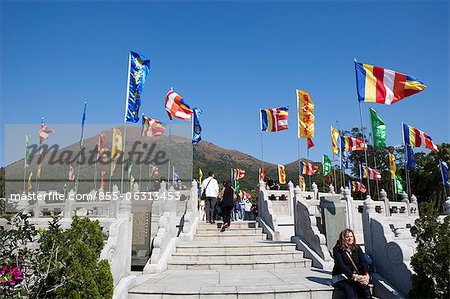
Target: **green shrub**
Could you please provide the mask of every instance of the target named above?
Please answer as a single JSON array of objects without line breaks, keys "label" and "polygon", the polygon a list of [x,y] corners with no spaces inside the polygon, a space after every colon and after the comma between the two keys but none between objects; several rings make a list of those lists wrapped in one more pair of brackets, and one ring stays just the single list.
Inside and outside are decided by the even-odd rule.
[{"label": "green shrub", "polygon": [[411,233],[416,239],[417,247],[417,251],[411,259],[411,266],[415,272],[412,276],[412,287],[408,295],[411,298],[450,298],[449,292],[450,250],[450,245],[449,216],[445,217],[443,221],[438,221],[438,212],[433,209],[432,203],[425,203],[420,205],[421,217],[415,221],[415,226],[411,228]]},{"label": "green shrub", "polygon": [[[10,221],[11,229],[0,231],[0,240],[5,246],[0,251],[0,257],[3,265],[14,265],[23,271],[24,277],[22,282],[13,286],[3,287],[2,292],[4,297],[19,298],[25,295],[30,298],[112,298],[113,292],[113,279],[108,261],[104,260],[99,261],[100,254],[104,244],[101,229],[98,221],[91,221],[87,218],[74,217],[70,229],[62,230],[58,217],[53,217],[47,229],[39,229],[38,233],[28,221],[28,216],[19,213]],[[39,245],[33,247],[33,243]],[[39,239],[35,241],[38,234]]]}]

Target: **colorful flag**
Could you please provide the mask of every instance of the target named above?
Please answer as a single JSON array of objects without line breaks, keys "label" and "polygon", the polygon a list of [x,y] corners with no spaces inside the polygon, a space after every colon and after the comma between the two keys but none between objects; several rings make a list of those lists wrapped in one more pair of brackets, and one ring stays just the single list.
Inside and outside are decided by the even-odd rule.
[{"label": "colorful flag", "polygon": [[313,148],[315,144],[314,145],[312,138],[308,138],[307,141],[307,147],[309,150],[312,146]]},{"label": "colorful flag", "polygon": [[411,147],[420,147],[427,148],[437,153],[439,152],[438,147],[433,143],[432,138],[425,133],[411,126],[404,124],[403,125],[403,130],[404,142]]},{"label": "colorful flag", "polygon": [[181,96],[172,90],[171,90],[167,93],[165,103],[165,108],[167,112],[170,119],[171,120],[172,120],[172,116],[187,121],[191,121],[191,117],[193,113],[193,111],[184,101]]},{"label": "colorful flag", "polygon": [[48,126],[44,123],[44,119],[42,119],[41,125],[41,129],[39,131],[40,142],[41,144],[46,140],[48,139],[49,135],[56,133],[54,132],[56,131],[48,129]]},{"label": "colorful flag", "polygon": [[234,183],[235,192],[238,193],[240,192],[240,182],[237,180],[235,180]]},{"label": "colorful flag", "polygon": [[366,166],[362,166],[363,170],[363,178],[369,178],[369,180],[381,180],[381,174],[376,170]]},{"label": "colorful flag", "polygon": [[73,166],[72,168],[72,164],[70,164],[69,169],[68,180],[70,181],[74,181],[75,179],[75,172]]},{"label": "colorful flag", "polygon": [[153,177],[157,177],[159,175],[159,171],[157,166],[150,165],[150,176]]},{"label": "colorful flag", "polygon": [[261,131],[271,132],[275,132],[284,130],[288,129],[288,107],[277,107],[279,108],[268,109],[264,109],[260,110]]},{"label": "colorful flag", "polygon": [[403,193],[402,179],[399,175],[395,175],[395,193],[399,195],[402,195]]},{"label": "colorful flag", "polygon": [[178,171],[176,169],[174,165],[173,168],[173,176],[172,180],[174,184],[180,179],[180,175]]},{"label": "colorful flag", "polygon": [[340,157],[340,163],[341,169],[343,169],[344,170],[349,168],[349,152],[342,151]]},{"label": "colorful flag", "polygon": [[411,170],[415,169],[416,165],[416,162],[413,150],[409,145],[406,145],[406,151],[407,165],[407,169],[410,170]]},{"label": "colorful flag", "polygon": [[447,163],[441,160],[439,160],[441,172],[443,183],[444,187],[450,187],[450,183],[448,174],[449,172],[449,168]]},{"label": "colorful flag", "polygon": [[359,179],[362,180],[363,180],[364,176],[364,172],[362,166],[361,162],[360,164],[359,162]]},{"label": "colorful flag", "polygon": [[395,155],[394,155],[390,153],[389,154],[389,161],[390,169],[391,179],[394,179],[395,177],[396,172]]},{"label": "colorful flag", "polygon": [[387,69],[371,65],[359,63],[360,62],[355,61],[356,78],[358,98],[359,101],[369,102],[390,105],[404,98],[424,90],[427,86],[412,76],[404,74]]},{"label": "colorful flag", "polygon": [[373,141],[374,148],[385,148],[386,146],[386,126],[385,124],[377,114],[375,110],[372,108],[370,108],[371,122],[372,129]]},{"label": "colorful flag", "polygon": [[141,96],[143,89],[150,67],[150,60],[144,56],[134,52],[130,51],[129,60],[128,86],[126,104],[125,121],[130,122],[137,123],[139,120],[139,109],[141,105]]},{"label": "colorful flag", "polygon": [[243,178],[244,178],[245,174],[245,170],[237,169],[231,169],[231,180],[239,180]]},{"label": "colorful flag", "polygon": [[102,170],[101,175],[101,189],[105,190],[105,174],[106,172]]},{"label": "colorful flag", "polygon": [[130,180],[129,178],[130,182],[130,192],[134,192],[134,185],[135,179],[131,174]]},{"label": "colorful flag", "polygon": [[366,193],[367,191],[367,190],[363,183],[355,181],[351,181],[349,182],[350,186],[352,192],[359,192]]},{"label": "colorful flag", "polygon": [[278,176],[280,185],[281,184],[286,184],[286,177],[285,166],[283,165],[278,164],[277,166],[278,170]]},{"label": "colorful flag", "polygon": [[367,150],[367,143],[357,138],[352,137],[348,136],[341,136],[341,149],[343,152],[359,150]]},{"label": "colorful flag", "polygon": [[324,154],[323,157],[323,163],[322,161],[323,167],[323,176],[327,176],[330,173],[331,169],[331,162],[328,156]]},{"label": "colorful flag", "polygon": [[201,169],[199,167],[199,184],[201,187],[202,183],[203,173]]},{"label": "colorful flag", "polygon": [[97,160],[102,160],[100,161],[106,162],[108,158],[107,155],[107,151],[105,139],[106,137],[105,133],[101,132],[99,135],[99,138],[97,146]]},{"label": "colorful flag", "polygon": [[112,148],[111,155],[111,159],[114,160],[118,158],[122,152],[122,134],[120,130],[116,128],[114,128],[113,131]]},{"label": "colorful flag", "polygon": [[300,175],[299,178],[299,183],[301,191],[306,191],[306,184],[305,179],[304,177]]},{"label": "colorful flag", "polygon": [[310,163],[302,161],[301,163],[300,161],[300,174],[307,175],[313,175],[318,169],[319,168],[312,163]]},{"label": "colorful flag", "polygon": [[79,141],[80,148],[83,148],[84,131],[84,127],[85,123],[86,115],[87,102],[85,102],[82,116],[81,127],[81,132],[80,143]]},{"label": "colorful flag", "polygon": [[30,165],[32,160],[31,156],[30,147],[30,142],[31,136],[28,134],[26,134],[25,137],[25,167],[29,166]]},{"label": "colorful flag", "polygon": [[265,177],[265,170],[263,168],[259,168],[259,182],[264,181]]},{"label": "colorful flag", "polygon": [[240,198],[243,199],[250,199],[251,197],[251,196],[248,192],[244,191],[241,190],[239,193]]},{"label": "colorful flag", "polygon": [[27,190],[29,193],[32,189],[32,186],[31,179],[33,175],[33,172],[30,172],[28,179],[27,186]]},{"label": "colorful flag", "polygon": [[332,146],[332,151],[333,155],[337,155],[339,152],[339,147],[337,146],[337,142],[340,135],[340,132],[334,128],[332,127],[331,126],[331,130]]},{"label": "colorful flag", "polygon": [[310,138],[314,137],[314,105],[307,91],[300,90],[296,90],[297,94],[298,121],[298,138]]},{"label": "colorful flag", "polygon": [[128,161],[127,173],[128,175],[128,180],[130,180],[132,175],[132,171],[134,164],[132,161]]},{"label": "colorful flag", "polygon": [[166,128],[164,124],[155,119],[150,118],[144,115],[142,115],[142,131],[141,136],[154,137],[159,136],[164,134]]},{"label": "colorful flag", "polygon": [[202,112],[200,109],[196,108],[193,109],[194,112],[193,117],[194,115],[193,122],[193,132],[192,143],[194,144],[198,144],[202,139],[201,134],[202,128],[199,121],[199,118]]}]

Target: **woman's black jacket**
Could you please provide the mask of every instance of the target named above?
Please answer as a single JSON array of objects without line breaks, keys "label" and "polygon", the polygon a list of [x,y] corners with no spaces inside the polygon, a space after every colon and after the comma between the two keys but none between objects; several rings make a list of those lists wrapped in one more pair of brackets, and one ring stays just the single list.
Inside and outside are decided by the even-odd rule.
[{"label": "woman's black jacket", "polygon": [[343,274],[349,279],[351,279],[353,273],[357,274],[362,275],[369,273],[368,266],[366,262],[361,247],[357,246],[356,250],[352,250],[350,254],[355,264],[359,271],[356,271],[351,262],[345,250],[341,249],[338,243],[334,246],[333,251],[334,265],[332,273],[333,276]]}]

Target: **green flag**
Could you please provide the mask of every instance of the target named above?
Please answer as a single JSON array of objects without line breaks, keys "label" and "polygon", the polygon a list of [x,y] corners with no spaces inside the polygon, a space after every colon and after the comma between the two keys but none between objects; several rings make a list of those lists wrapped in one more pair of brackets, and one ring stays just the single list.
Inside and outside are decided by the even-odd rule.
[{"label": "green flag", "polygon": [[31,158],[30,147],[30,140],[31,138],[29,134],[26,134],[25,139],[25,144],[26,142],[25,149],[26,150],[25,157],[25,167],[29,166],[31,162]]},{"label": "green flag", "polygon": [[373,137],[373,144],[374,148],[385,148],[386,146],[386,128],[385,124],[379,117],[376,112],[373,108],[370,108],[371,121]]},{"label": "green flag", "polygon": [[404,194],[403,193],[402,179],[399,175],[395,175],[395,190],[396,192],[395,193],[400,195]]},{"label": "green flag", "polygon": [[130,182],[131,178],[131,174],[133,166],[133,162],[131,161],[128,162],[128,167],[127,171],[128,175],[128,179]]},{"label": "green flag", "polygon": [[238,195],[239,194],[240,188],[240,184],[238,180],[235,180],[235,191]]},{"label": "green flag", "polygon": [[323,176],[327,176],[330,173],[331,169],[331,162],[328,156],[324,154],[323,157]]}]

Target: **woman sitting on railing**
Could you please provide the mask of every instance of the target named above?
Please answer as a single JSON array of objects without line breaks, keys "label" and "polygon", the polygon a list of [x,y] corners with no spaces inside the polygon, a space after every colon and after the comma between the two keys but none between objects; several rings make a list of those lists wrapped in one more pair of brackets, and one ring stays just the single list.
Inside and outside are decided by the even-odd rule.
[{"label": "woman sitting on railing", "polygon": [[345,297],[350,299],[357,298],[371,298],[370,289],[368,285],[370,277],[368,267],[361,248],[357,245],[354,233],[351,229],[345,229],[340,233],[338,242],[333,249],[334,267],[332,273],[332,278],[333,286],[344,291],[345,293]]}]

